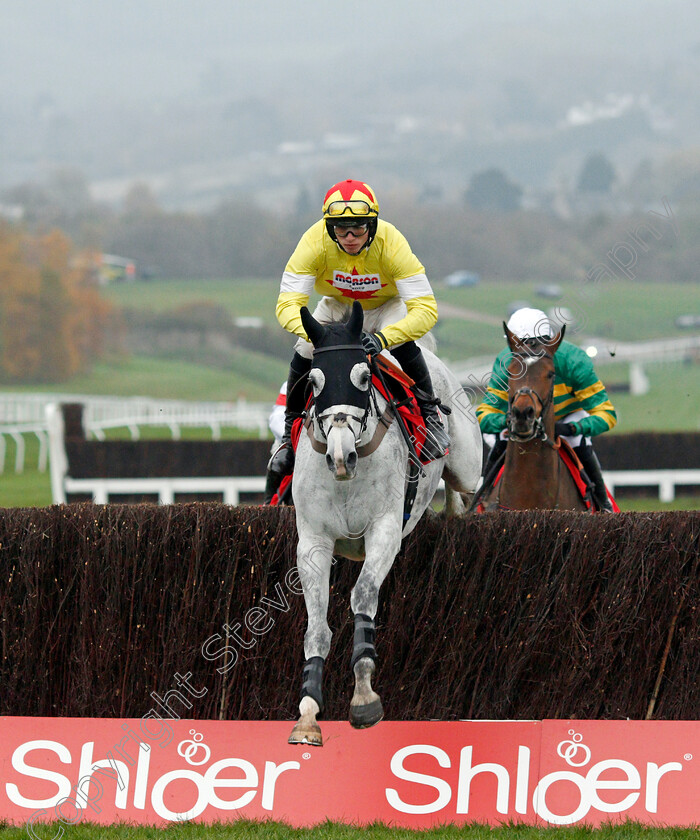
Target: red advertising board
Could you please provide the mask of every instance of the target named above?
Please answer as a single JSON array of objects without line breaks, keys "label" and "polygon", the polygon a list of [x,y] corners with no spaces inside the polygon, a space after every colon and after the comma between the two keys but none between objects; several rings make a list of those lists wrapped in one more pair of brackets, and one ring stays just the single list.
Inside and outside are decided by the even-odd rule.
[{"label": "red advertising board", "polygon": [[164,720],[151,716],[141,719],[36,718],[0,717],[0,819],[27,824],[30,836],[49,839],[50,832],[42,823],[58,820],[68,824],[84,820],[99,823],[129,822],[160,825],[183,820],[210,822],[240,818],[281,820],[296,826],[314,825],[327,819],[364,824],[376,821],[419,829],[443,823],[516,822],[535,824],[588,824],[631,819],[654,825],[700,825],[700,722],[500,721],[426,722],[384,722],[371,730],[355,731],[347,723],[323,722],[324,746],[320,749],[287,745],[291,722]]}]

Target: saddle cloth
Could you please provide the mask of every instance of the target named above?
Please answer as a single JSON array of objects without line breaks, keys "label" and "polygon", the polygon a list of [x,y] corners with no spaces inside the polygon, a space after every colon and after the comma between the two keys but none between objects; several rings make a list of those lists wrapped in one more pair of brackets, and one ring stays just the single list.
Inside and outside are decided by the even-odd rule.
[{"label": "saddle cloth", "polygon": [[[582,474],[583,467],[577,455],[565,440],[561,440],[561,445],[558,451],[559,456],[569,471],[574,481],[581,498],[584,502],[588,511],[593,512],[599,510],[599,508],[593,497],[585,478]],[[606,488],[614,512],[620,512],[617,504],[615,500]],[[492,485],[495,487],[501,479],[504,469],[502,465]],[[486,510],[482,502],[480,501],[475,511],[482,514]]]}]

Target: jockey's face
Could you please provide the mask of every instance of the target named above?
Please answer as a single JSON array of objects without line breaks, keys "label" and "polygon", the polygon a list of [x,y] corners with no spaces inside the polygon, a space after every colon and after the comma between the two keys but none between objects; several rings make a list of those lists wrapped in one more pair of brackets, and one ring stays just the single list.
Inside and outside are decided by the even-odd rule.
[{"label": "jockey's face", "polygon": [[359,224],[354,227],[347,227],[335,226],[335,234],[342,249],[348,253],[354,255],[358,254],[365,246],[369,237],[369,229],[367,224]]}]

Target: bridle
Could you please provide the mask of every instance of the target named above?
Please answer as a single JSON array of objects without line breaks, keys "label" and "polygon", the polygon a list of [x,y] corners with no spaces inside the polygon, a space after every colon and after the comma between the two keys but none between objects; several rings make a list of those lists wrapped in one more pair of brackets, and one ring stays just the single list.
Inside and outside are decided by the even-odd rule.
[{"label": "bridle", "polygon": [[[551,381],[550,390],[544,400],[537,391],[527,386],[520,388],[509,398],[508,409],[506,416],[506,425],[509,439],[522,443],[538,439],[555,449],[559,448],[559,444],[550,440],[545,430],[543,416],[553,400],[554,384],[554,376]],[[536,416],[530,433],[523,435],[514,432],[512,428],[512,406],[517,399],[522,396],[529,398],[535,411],[537,407],[535,400],[539,403],[540,411]],[[514,353],[513,358],[546,358],[553,361],[553,356],[545,351],[537,354]]]},{"label": "bridle", "polygon": [[[372,402],[373,402],[378,416],[380,416],[374,392],[370,382],[368,388],[369,392],[365,409],[361,416],[349,413],[338,414],[334,412],[328,411],[316,415],[317,424],[323,438],[327,441],[328,433],[324,427],[324,422],[331,418],[331,426],[338,425],[341,420],[347,423],[354,436],[356,448],[360,445],[360,441],[367,427]],[[364,354],[363,346],[355,344],[346,344],[326,347],[314,348],[313,356],[319,353],[335,351],[359,351]],[[350,423],[351,419],[357,426],[356,430]]]}]

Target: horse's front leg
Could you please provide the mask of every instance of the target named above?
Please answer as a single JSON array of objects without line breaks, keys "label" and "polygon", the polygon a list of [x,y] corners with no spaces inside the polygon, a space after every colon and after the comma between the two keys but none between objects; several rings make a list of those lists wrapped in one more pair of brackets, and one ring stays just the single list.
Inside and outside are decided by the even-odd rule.
[{"label": "horse's front leg", "polygon": [[299,707],[300,717],[289,738],[289,743],[322,746],[322,736],[317,717],[323,710],[322,680],[324,663],[329,651],[332,634],[327,622],[327,615],[329,592],[329,579],[334,541],[323,537],[315,537],[311,539],[299,539],[297,554],[297,565],[304,594],[308,622],[304,641],[305,661],[303,671],[301,698]]},{"label": "horse's front leg", "polygon": [[351,596],[351,605],[354,615],[354,640],[351,664],[355,678],[355,688],[349,712],[350,723],[357,728],[367,728],[381,721],[384,715],[380,696],[372,689],[371,680],[376,670],[375,623],[380,588],[393,563],[401,543],[401,533],[400,522],[394,517],[375,526],[365,535],[366,557]]}]

